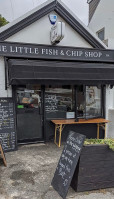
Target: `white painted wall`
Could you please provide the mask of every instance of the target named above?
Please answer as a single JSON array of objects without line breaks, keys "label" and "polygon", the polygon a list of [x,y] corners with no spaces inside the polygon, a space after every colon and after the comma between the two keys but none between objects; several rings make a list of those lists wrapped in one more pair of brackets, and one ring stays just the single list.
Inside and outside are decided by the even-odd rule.
[{"label": "white painted wall", "polygon": [[6,91],[5,88],[5,69],[4,58],[2,57],[0,57],[0,97],[12,97],[12,90],[10,86]]},{"label": "white painted wall", "polygon": [[[25,28],[19,32],[8,38],[6,41],[19,42],[29,43],[42,44],[47,45],[51,45],[50,38],[50,31],[52,26],[49,20],[49,18],[47,14],[46,16],[45,16],[39,20],[35,22],[29,26]],[[54,12],[51,12],[51,14],[55,14],[58,16],[58,20],[56,21],[61,21],[65,22],[66,29],[65,34],[65,36],[63,40],[58,44],[56,45],[61,46],[70,46],[92,48],[92,46],[82,37],[71,27],[59,16]]]},{"label": "white painted wall", "polygon": [[108,44],[108,48],[114,49],[114,44],[113,46],[114,42],[114,0],[101,0],[90,22],[88,26],[93,32],[94,33],[95,33],[105,27],[105,39],[112,40],[113,44],[110,41]]},{"label": "white painted wall", "polygon": [[[93,32],[94,33],[97,35],[96,32],[103,28],[105,28],[105,39],[108,39],[108,48],[110,49],[114,49],[114,0],[101,0],[90,22],[88,26]],[[112,114],[114,111],[110,111],[114,109],[114,87],[112,90],[107,84],[106,93],[106,118],[110,120],[111,116],[111,112]],[[112,135],[113,123],[113,119],[107,126],[107,137],[111,137]]]},{"label": "white painted wall", "polygon": [[114,127],[113,129],[114,125],[114,88],[110,89],[110,86],[107,86],[106,91],[106,120],[107,118],[110,122],[107,124],[106,137],[109,138],[114,138]]},{"label": "white painted wall", "polygon": [[[47,15],[35,22],[29,26],[20,31],[7,39],[6,41],[15,42],[33,43],[38,44],[51,45],[50,38],[51,23],[50,23],[48,15]],[[64,46],[71,46],[80,47],[93,48],[87,43],[88,42],[84,39],[67,24],[62,18],[58,16],[58,21],[64,21],[66,25],[66,31],[65,38],[57,45]],[[4,61],[3,57],[0,57],[0,97],[8,97],[12,96],[12,91],[10,87],[6,92],[5,87],[5,70]],[[53,13],[55,14],[54,11]]]}]

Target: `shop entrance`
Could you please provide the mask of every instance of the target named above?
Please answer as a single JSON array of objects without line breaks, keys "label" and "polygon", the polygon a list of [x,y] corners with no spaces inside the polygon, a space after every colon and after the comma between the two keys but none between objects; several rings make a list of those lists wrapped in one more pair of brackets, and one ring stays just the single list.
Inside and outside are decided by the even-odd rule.
[{"label": "shop entrance", "polygon": [[37,141],[43,141],[43,132],[42,128],[43,118],[43,113],[42,109],[43,105],[42,98],[42,91],[41,86],[37,85],[28,85],[24,86],[21,86],[17,87],[16,92],[17,101],[16,105],[17,113],[17,137],[18,143],[29,143]]}]

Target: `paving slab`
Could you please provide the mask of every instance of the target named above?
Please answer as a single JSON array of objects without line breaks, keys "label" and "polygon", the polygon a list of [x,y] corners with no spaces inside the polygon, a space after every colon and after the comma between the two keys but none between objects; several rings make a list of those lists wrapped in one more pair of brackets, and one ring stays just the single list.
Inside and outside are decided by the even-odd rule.
[{"label": "paving slab", "polygon": [[[63,144],[59,149],[55,144],[51,143],[46,143],[48,144],[41,144],[23,145],[18,147],[18,151],[10,152],[6,153],[7,167],[5,167],[0,162],[0,199],[61,199],[61,198],[51,185],[51,183],[56,167],[62,151],[63,147]],[[77,193],[70,187],[67,197],[67,199],[114,199],[114,188],[109,189],[105,189],[89,192],[85,192]]]}]

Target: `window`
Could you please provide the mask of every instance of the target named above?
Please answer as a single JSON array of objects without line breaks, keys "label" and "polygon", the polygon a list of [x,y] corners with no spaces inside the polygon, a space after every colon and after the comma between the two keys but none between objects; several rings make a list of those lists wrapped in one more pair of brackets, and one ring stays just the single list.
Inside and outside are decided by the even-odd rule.
[{"label": "window", "polygon": [[46,87],[45,92],[45,106],[46,114],[47,118],[66,118],[68,119],[75,118],[75,111],[74,94],[74,88],[71,86],[66,86],[54,87],[48,86],[50,87]]},{"label": "window", "polygon": [[102,113],[101,108],[101,87],[93,86],[86,86],[86,118],[88,118],[101,117]]},{"label": "window", "polygon": [[78,118],[83,118],[85,114],[85,95],[84,86],[82,85],[78,86],[77,87],[77,114]]},{"label": "window", "polygon": [[26,87],[19,87],[17,90],[17,108],[38,108],[40,107],[41,99],[41,91],[40,86],[37,85],[36,87],[35,85],[31,86],[27,85]]},{"label": "window", "polygon": [[101,95],[101,86],[89,86],[79,85],[76,87],[77,91],[77,97],[75,95],[75,87],[73,86],[68,86],[54,87],[52,86],[46,87],[45,92],[45,104],[46,118],[65,119],[71,119],[75,118],[75,114],[76,110],[75,105],[75,99],[77,98],[76,103],[77,107],[77,117],[80,118],[84,118],[84,119],[101,117],[102,115]]},{"label": "window", "polygon": [[105,29],[104,28],[100,30],[97,32],[97,34],[98,38],[103,41],[104,39],[105,41]]}]

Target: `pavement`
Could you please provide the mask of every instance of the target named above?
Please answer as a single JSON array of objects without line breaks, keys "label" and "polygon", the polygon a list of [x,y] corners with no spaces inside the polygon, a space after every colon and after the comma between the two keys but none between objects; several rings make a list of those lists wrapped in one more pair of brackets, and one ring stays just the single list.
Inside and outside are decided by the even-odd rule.
[{"label": "pavement", "polygon": [[[18,151],[10,152],[6,153],[6,155],[7,167],[6,167],[0,163],[0,199],[61,199],[61,198],[57,192],[55,191],[51,185],[51,182],[61,154],[63,148],[63,144],[59,149],[55,144],[51,143],[46,143],[48,144],[41,144],[23,145],[18,147]],[[89,191],[77,193],[70,186],[66,199],[114,199],[114,188]]]}]

